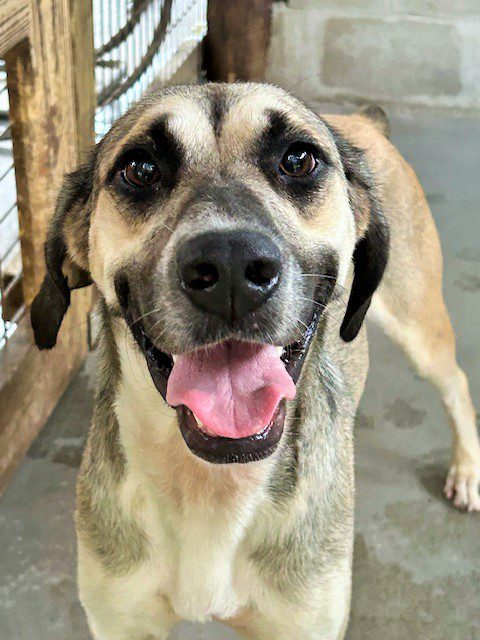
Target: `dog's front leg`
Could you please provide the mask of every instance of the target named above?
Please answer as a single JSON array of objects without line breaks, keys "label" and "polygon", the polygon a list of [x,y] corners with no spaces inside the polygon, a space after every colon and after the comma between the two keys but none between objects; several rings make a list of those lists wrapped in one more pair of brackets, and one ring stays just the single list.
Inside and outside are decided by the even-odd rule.
[{"label": "dog's front leg", "polygon": [[231,626],[247,638],[254,640],[344,640],[349,618],[351,585],[351,559],[347,557],[325,575],[318,575],[318,585],[303,593],[301,597],[292,596],[292,602],[267,590],[262,593],[262,598],[256,602],[256,607],[246,607],[238,618],[232,621]]},{"label": "dog's front leg", "polygon": [[105,568],[100,559],[78,538],[78,583],[80,600],[85,610],[90,630],[94,640],[167,640],[173,627],[179,620],[175,615],[166,596],[159,592],[155,563],[145,562],[127,573],[116,574]]},{"label": "dog's front leg", "polygon": [[178,620],[172,613],[171,608],[157,596],[153,596],[150,602],[138,603],[136,607],[129,607],[127,601],[120,605],[123,593],[112,593],[112,600],[118,600],[115,605],[109,597],[98,598],[98,593],[92,592],[87,594],[84,589],[80,596],[86,613],[90,631],[94,640],[167,640],[174,625]]},{"label": "dog's front leg", "polygon": [[168,640],[170,637],[170,628],[163,630],[158,630],[154,633],[148,633],[146,634],[133,628],[126,627],[118,630],[113,629],[110,625],[107,629],[103,626],[97,628],[95,621],[88,616],[89,623],[89,627],[93,640]]}]

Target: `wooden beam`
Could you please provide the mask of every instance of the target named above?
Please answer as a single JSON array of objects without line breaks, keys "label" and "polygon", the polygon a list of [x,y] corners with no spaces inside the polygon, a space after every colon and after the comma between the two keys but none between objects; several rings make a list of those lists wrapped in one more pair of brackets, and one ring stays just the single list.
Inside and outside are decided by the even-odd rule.
[{"label": "wooden beam", "polygon": [[[23,292],[26,305],[30,304],[39,287],[45,271],[43,246],[49,221],[63,175],[85,159],[87,151],[93,142],[93,123],[95,104],[92,0],[30,0],[30,38],[16,45],[6,56],[11,121],[23,266]],[[46,420],[87,351],[87,315],[90,305],[88,292],[81,290],[73,294],[72,303],[59,335],[57,345],[52,352],[40,353],[34,346],[27,316],[22,320],[21,327],[0,354],[0,474],[9,475]]]},{"label": "wooden beam", "polygon": [[85,340],[72,321],[72,315],[67,321],[67,326],[63,327],[61,333],[61,341],[51,352],[39,351],[33,343],[29,317],[24,316],[13,336],[0,351],[0,494],[4,490],[14,471],[32,442],[50,415],[67,386],[72,375],[77,369],[81,361],[79,357],[83,350]]},{"label": "wooden beam", "polygon": [[0,0],[0,57],[4,58],[8,51],[28,36],[29,30],[29,9],[28,0]]},{"label": "wooden beam", "polygon": [[251,81],[263,81],[265,73],[270,36],[272,0],[208,0],[208,30],[205,45],[205,65],[208,79],[215,81],[233,82],[238,80]]},{"label": "wooden beam", "polygon": [[43,244],[58,189],[65,172],[73,170],[85,157],[86,152],[93,142],[93,122],[95,101],[92,8],[89,0],[31,0],[31,29],[29,41],[24,41],[9,51],[6,57],[12,133],[23,266],[24,300],[28,306],[38,290],[44,274]]}]

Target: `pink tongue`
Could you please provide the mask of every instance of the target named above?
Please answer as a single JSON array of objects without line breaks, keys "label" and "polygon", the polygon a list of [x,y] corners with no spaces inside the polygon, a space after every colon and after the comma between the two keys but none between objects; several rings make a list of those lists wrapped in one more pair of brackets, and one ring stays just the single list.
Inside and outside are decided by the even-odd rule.
[{"label": "pink tongue", "polygon": [[275,346],[235,341],[230,341],[182,355],[176,361],[168,380],[166,400],[172,406],[185,405],[192,411],[208,433],[212,435],[234,438],[246,437],[262,431],[271,421],[282,398],[293,399],[297,388],[276,351]]}]

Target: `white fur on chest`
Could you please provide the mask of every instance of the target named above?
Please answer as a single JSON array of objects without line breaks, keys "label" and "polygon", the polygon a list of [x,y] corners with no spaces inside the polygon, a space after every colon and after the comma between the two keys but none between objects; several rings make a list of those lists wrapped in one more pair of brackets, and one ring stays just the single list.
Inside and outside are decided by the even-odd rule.
[{"label": "white fur on chest", "polygon": [[[160,593],[167,598],[172,609],[179,618],[194,621],[205,621],[215,617],[222,619],[231,617],[245,604],[248,597],[244,590],[239,591],[234,568],[238,562],[238,547],[248,520],[248,514],[244,510],[245,517],[229,522],[227,513],[211,508],[208,513],[202,500],[197,506],[190,505],[182,512],[173,510],[172,505],[157,496],[155,500],[151,499],[144,501],[145,512],[141,514],[149,548],[148,558],[135,572],[150,575],[152,596],[156,597]],[[132,573],[132,587],[137,578]]]}]

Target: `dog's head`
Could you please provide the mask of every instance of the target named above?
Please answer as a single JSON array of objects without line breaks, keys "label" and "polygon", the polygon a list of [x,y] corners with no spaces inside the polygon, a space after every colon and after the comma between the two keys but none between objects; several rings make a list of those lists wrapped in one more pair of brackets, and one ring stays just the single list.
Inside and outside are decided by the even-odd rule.
[{"label": "dog's head", "polygon": [[291,399],[320,316],[345,281],[353,257],[354,279],[340,333],[346,342],[355,339],[385,268],[388,251],[388,230],[374,195],[372,181],[362,153],[297,100],[281,90],[267,85],[237,84],[170,88],[148,95],[119,120],[93,152],[90,162],[65,178],[46,245],[47,275],[30,313],[38,347],[51,349],[70,300],[70,289],[95,282],[110,311],[123,317],[145,358],[155,386],[169,404],[177,407],[183,437],[193,452],[211,462],[239,462],[263,458],[273,451],[282,434],[286,400]]}]

